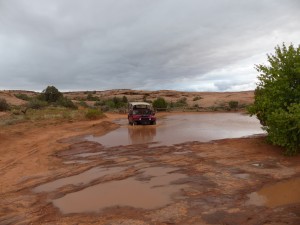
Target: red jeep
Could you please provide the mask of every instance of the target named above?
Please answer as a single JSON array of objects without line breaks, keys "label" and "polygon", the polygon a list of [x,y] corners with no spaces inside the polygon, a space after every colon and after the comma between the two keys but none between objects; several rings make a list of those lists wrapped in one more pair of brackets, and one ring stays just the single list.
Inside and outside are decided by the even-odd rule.
[{"label": "red jeep", "polygon": [[134,125],[141,124],[145,125],[148,124],[152,125],[156,124],[156,120],[155,113],[151,104],[144,102],[129,102],[128,107],[128,121],[130,125]]}]

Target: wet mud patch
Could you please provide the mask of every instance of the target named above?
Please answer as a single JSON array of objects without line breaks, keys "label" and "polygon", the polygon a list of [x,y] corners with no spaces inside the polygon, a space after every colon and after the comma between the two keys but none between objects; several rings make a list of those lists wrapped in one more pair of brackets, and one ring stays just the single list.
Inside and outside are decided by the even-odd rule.
[{"label": "wet mud patch", "polygon": [[73,185],[77,186],[81,185],[85,185],[91,182],[96,179],[107,175],[111,175],[115,173],[121,172],[125,168],[119,167],[107,168],[95,167],[77,175],[71,176],[53,181],[39,186],[33,189],[33,191],[37,193],[42,192],[50,192],[62,187],[66,185]]},{"label": "wet mud patch", "polygon": [[252,193],[248,195],[249,199],[246,203],[246,204],[251,205],[272,207],[277,207],[292,204],[300,204],[300,189],[299,191],[300,183],[300,178],[298,177],[299,178],[294,178],[287,180],[271,184],[266,185],[258,191]]},{"label": "wet mud patch", "polygon": [[65,157],[76,156],[74,155],[79,154],[103,151],[104,149],[104,148],[100,143],[87,141],[80,141],[80,138],[77,143],[72,144],[67,148],[69,149],[57,151],[54,155],[57,157]]},{"label": "wet mud patch", "polygon": [[180,190],[186,186],[180,185],[170,184],[174,181],[186,177],[184,174],[176,173],[171,173],[175,168],[165,168],[155,167],[153,168],[148,168],[140,170],[141,174],[138,180],[134,177],[102,183],[88,187],[80,191],[68,194],[61,198],[52,201],[55,206],[60,209],[61,212],[65,214],[76,213],[98,212],[106,208],[115,207],[127,207],[149,209],[159,208],[171,203],[176,197]]},{"label": "wet mud patch", "polygon": [[274,160],[265,160],[267,161],[263,161],[251,163],[251,165],[257,168],[266,169],[275,169],[280,167],[280,166],[279,162],[278,162]]},{"label": "wet mud patch", "polygon": [[219,210],[212,213],[204,214],[202,216],[203,220],[209,224],[222,224],[231,225],[242,224],[246,224],[250,223],[250,224],[254,222],[253,219],[256,215],[252,212],[243,211],[241,212],[230,212],[222,210]]}]

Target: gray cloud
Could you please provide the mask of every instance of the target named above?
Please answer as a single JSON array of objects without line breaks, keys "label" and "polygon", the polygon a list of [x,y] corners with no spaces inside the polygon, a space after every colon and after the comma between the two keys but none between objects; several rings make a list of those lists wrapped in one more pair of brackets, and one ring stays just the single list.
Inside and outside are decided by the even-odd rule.
[{"label": "gray cloud", "polygon": [[299,45],[300,27],[299,1],[295,0],[284,1],[276,0],[251,0],[247,1],[229,0],[210,1],[196,0],[87,0],[0,0],[0,89],[20,89],[41,90],[48,85],[54,85],[63,90],[76,90],[124,88],[141,89],[168,89],[208,91],[221,91],[254,89],[257,75],[253,67],[255,63],[263,63],[266,59],[265,54],[273,52],[274,46],[283,42]]}]

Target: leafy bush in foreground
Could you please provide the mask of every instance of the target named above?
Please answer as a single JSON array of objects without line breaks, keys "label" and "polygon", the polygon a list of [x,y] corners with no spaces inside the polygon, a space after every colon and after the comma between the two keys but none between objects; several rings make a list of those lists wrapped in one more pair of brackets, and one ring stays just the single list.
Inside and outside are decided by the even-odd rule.
[{"label": "leafy bush in foreground", "polygon": [[287,154],[292,155],[296,155],[300,148],[300,104],[293,104],[287,108],[288,110],[279,109],[274,112],[269,116],[268,125],[266,128],[268,135],[269,140],[271,140],[273,144],[279,145],[288,149]]},{"label": "leafy bush in foreground", "polygon": [[261,73],[258,77],[259,83],[255,91],[255,103],[247,109],[251,115],[256,115],[268,133],[268,140],[272,143],[284,147],[286,150],[285,154],[292,155],[299,153],[300,149],[300,68],[300,45],[296,49],[292,44],[287,48],[284,43],[281,48],[279,45],[275,49],[275,55],[268,55],[269,66],[263,65],[256,65],[257,71]]}]

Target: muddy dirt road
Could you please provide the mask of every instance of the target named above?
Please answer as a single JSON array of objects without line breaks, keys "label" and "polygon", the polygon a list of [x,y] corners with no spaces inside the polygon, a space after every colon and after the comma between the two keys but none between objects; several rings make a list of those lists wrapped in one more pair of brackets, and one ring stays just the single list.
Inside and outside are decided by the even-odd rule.
[{"label": "muddy dirt road", "polygon": [[[300,224],[300,157],[289,158],[282,155],[280,149],[266,144],[264,135],[239,138],[237,137],[260,133],[256,121],[245,119],[241,114],[214,114],[214,117],[206,113],[159,115],[159,123],[155,126],[143,126],[129,127],[126,123],[126,116],[109,114],[107,118],[97,121],[88,121],[65,123],[54,121],[21,124],[1,127],[0,134],[0,171],[1,175],[0,204],[0,224],[101,224],[105,225],[204,224],[263,224],[267,225]],[[198,125],[193,127],[194,121],[205,126],[201,130]],[[215,126],[209,122],[213,117],[216,122]],[[217,135],[219,140],[213,140],[212,135]]]}]

